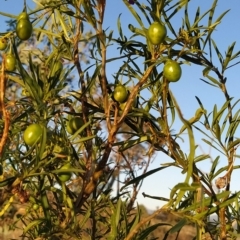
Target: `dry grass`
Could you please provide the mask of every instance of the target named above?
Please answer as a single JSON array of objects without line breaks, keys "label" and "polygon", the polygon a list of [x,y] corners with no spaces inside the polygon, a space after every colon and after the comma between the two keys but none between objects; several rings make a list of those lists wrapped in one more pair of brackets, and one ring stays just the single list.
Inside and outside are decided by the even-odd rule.
[{"label": "dry grass", "polygon": [[[20,220],[17,222],[15,230],[11,230],[10,228],[13,223],[17,220],[19,216],[25,212],[26,206],[19,205],[13,204],[8,210],[4,217],[1,218],[0,227],[0,240],[21,239],[22,229],[23,229],[23,225]],[[190,225],[185,225],[179,233],[169,234],[169,235],[166,240],[190,240],[194,239],[196,232],[194,226]],[[159,215],[155,218],[152,219],[151,224],[162,223],[169,223],[173,225],[175,225],[180,219],[176,218],[174,215],[167,213],[169,212],[165,212],[160,215]],[[153,232],[149,238],[154,237],[160,240],[162,240],[167,231],[170,229],[170,226],[163,226],[159,227]],[[146,210],[145,210],[142,217],[144,217],[148,216],[148,214]],[[91,221],[88,221],[87,225],[90,227]],[[90,238],[86,236],[82,236],[83,238],[88,239]]]}]

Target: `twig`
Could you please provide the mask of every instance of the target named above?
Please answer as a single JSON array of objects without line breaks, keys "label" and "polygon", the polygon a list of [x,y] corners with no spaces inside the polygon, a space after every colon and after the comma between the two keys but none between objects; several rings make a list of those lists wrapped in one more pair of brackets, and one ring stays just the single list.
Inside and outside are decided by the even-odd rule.
[{"label": "twig", "polygon": [[0,111],[2,112],[4,121],[4,127],[2,137],[0,143],[0,156],[2,156],[3,150],[4,147],[7,141],[9,128],[10,122],[10,116],[8,111],[6,110],[4,102],[5,90],[6,85],[5,78],[5,58],[3,55],[2,68],[2,72],[0,82]]}]

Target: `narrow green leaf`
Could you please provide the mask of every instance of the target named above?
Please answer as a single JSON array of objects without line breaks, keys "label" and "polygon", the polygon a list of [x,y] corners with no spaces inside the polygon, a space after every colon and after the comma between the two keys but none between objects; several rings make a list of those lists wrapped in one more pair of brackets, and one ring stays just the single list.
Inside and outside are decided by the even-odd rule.
[{"label": "narrow green leaf", "polygon": [[198,7],[195,15],[194,24],[195,24],[194,27],[197,26],[198,26],[198,20],[200,19],[199,15],[200,17],[200,7]]},{"label": "narrow green leaf", "polygon": [[187,224],[187,220],[184,218],[182,219],[174,226],[169,230],[169,233],[174,233],[180,231],[184,225],[185,226]]},{"label": "narrow green leaf", "polygon": [[164,10],[162,13],[162,14],[165,20],[166,24],[168,28],[175,37],[177,37],[177,34],[174,28],[171,24],[171,22],[170,22],[168,17],[165,12]]},{"label": "narrow green leaf", "polygon": [[136,36],[139,35],[145,37],[146,37],[146,32],[143,30],[135,27],[131,24],[128,25],[129,30],[133,32],[134,34],[135,32],[134,36],[131,37],[131,38]]},{"label": "narrow green leaf", "polygon": [[196,157],[195,157],[194,161],[195,163],[198,162],[205,160],[210,158],[210,155],[206,154],[202,155],[200,155]]},{"label": "narrow green leaf", "polygon": [[231,141],[230,144],[228,146],[227,150],[229,151],[237,145],[239,145],[240,143],[240,138],[236,140],[235,139],[232,143]]},{"label": "narrow green leaf", "polygon": [[140,219],[140,210],[138,207],[138,210],[136,214],[135,213],[135,218],[134,219],[131,223],[131,227],[129,231],[129,232],[133,231],[134,227],[139,223]]},{"label": "narrow green leaf", "polygon": [[149,17],[149,12],[146,12],[145,7],[143,7],[142,3],[138,2],[140,1],[135,1],[135,3],[141,12],[142,12],[146,19],[149,25],[150,23],[151,25],[151,21]]},{"label": "narrow green leaf", "polygon": [[[221,125],[221,135],[223,133],[227,123],[228,123],[229,118],[228,114],[227,114],[224,119]],[[227,140],[227,134],[225,138],[225,144]]]},{"label": "narrow green leaf", "polygon": [[218,148],[213,145],[213,143],[205,139],[202,139],[203,141],[213,148],[220,152],[221,154],[225,155],[225,153],[223,152]]},{"label": "narrow green leaf", "polygon": [[148,227],[141,232],[139,238],[138,236],[138,240],[146,240],[149,235],[159,227],[170,226],[171,226],[171,224],[165,223],[158,223],[156,224],[155,224],[151,226]]},{"label": "narrow green leaf", "polygon": [[[195,215],[194,217],[197,219],[201,219],[205,216],[208,216],[213,213],[219,211],[219,209],[224,208],[222,207],[226,207],[230,205],[237,200],[238,197],[240,193],[235,193],[237,194],[234,194],[226,200],[222,202],[216,206],[215,207],[211,207],[211,208],[207,210]],[[230,194],[229,192],[228,194]],[[227,194],[226,195],[227,197]]]},{"label": "narrow green leaf", "polygon": [[174,9],[173,11],[169,16],[167,20],[167,21],[171,22],[169,20],[178,12],[182,9],[181,8],[185,6],[189,1],[190,0],[179,0],[176,4],[172,5],[167,11],[172,10],[170,9]]},{"label": "narrow green leaf", "polygon": [[196,28],[201,20],[211,11],[211,9],[207,10],[201,17],[199,17],[200,13],[200,8],[198,7],[195,17],[194,23],[191,28],[192,29]]},{"label": "narrow green leaf", "polygon": [[[185,179],[185,183],[188,184],[192,176],[193,171],[193,167],[195,154],[195,141],[192,129],[192,127],[186,119],[184,119],[184,118],[176,100],[171,91],[169,89],[169,93],[174,104],[174,106],[176,110],[181,121],[186,125],[188,133],[189,144],[190,150],[188,157],[188,166],[187,173]],[[184,195],[185,191],[184,190],[179,192],[177,199],[174,204],[175,204],[175,208],[178,205]]]},{"label": "narrow green leaf", "polygon": [[10,187],[12,183],[16,180],[17,177],[11,177],[7,178],[2,181],[0,181],[0,188],[8,186]]},{"label": "narrow green leaf", "polygon": [[[228,166],[226,166],[221,168],[213,175],[212,179],[216,178],[218,176],[224,172],[228,170]],[[232,169],[240,169],[240,165],[236,165],[232,167],[234,168]],[[240,156],[238,155],[233,156],[236,157],[240,158]]]},{"label": "narrow green leaf", "polygon": [[116,210],[113,205],[111,211],[111,231],[107,239],[108,240],[115,240],[117,236],[117,232],[116,217]]},{"label": "narrow green leaf", "polygon": [[168,93],[167,98],[168,103],[170,108],[171,114],[171,123],[168,125],[170,125],[170,129],[171,128],[175,120],[175,113],[174,100],[172,98],[171,94]]},{"label": "narrow green leaf", "polygon": [[137,183],[143,179],[153,174],[166,168],[170,166],[163,166],[165,167],[160,167],[149,171],[144,174],[133,179],[123,186],[120,190],[121,191],[128,186],[132,184]]},{"label": "narrow green leaf", "polygon": [[190,206],[181,210],[182,214],[184,212],[188,212],[194,210],[195,210],[200,207],[203,207],[204,208],[209,206],[215,202],[219,201],[224,198],[228,196],[229,196],[230,192],[231,191],[225,191],[223,192],[222,192],[213,196],[205,198],[202,199],[202,201],[196,202]]},{"label": "narrow green leaf", "polygon": [[213,162],[212,163],[209,175],[209,181],[210,183],[213,179],[214,174],[217,166],[219,162],[220,156],[217,156]]},{"label": "narrow green leaf", "polygon": [[[213,120],[216,119],[217,111],[218,113],[217,109],[217,105],[215,104],[214,103],[213,113],[212,111],[213,115]],[[214,125],[212,122],[212,127]]]},{"label": "narrow green leaf", "polygon": [[141,19],[137,13],[131,5],[127,0],[123,0],[123,1],[132,14],[135,18],[139,24],[142,28],[143,29],[144,29],[144,25]]},{"label": "narrow green leaf", "polygon": [[209,16],[208,22],[208,26],[210,26],[212,23],[214,12],[216,8],[218,0],[214,0],[213,4],[212,4]]},{"label": "narrow green leaf", "polygon": [[[211,38],[211,36],[216,27],[220,22],[222,19],[230,10],[228,10],[226,11],[220,15],[216,21],[213,25],[210,24],[208,25],[209,29],[208,34],[203,44],[203,48],[202,50],[204,49],[207,43]],[[209,17],[209,19],[212,19],[212,17]]]},{"label": "narrow green leaf", "polygon": [[206,77],[211,70],[211,67],[208,66],[204,68],[202,72],[203,72],[203,76]]},{"label": "narrow green leaf", "polygon": [[114,144],[114,146],[116,145],[120,145],[120,147],[119,151],[124,151],[136,145],[146,141],[150,141],[151,140],[149,136],[145,135],[146,136],[143,136],[139,138],[132,140],[127,140],[120,142]]},{"label": "narrow green leaf", "polygon": [[13,81],[17,83],[22,87],[24,88],[25,86],[24,82],[23,81],[23,80],[16,76],[10,75],[8,75],[8,79]]},{"label": "narrow green leaf", "polygon": [[96,29],[97,27],[95,16],[94,12],[91,6],[90,2],[83,0],[81,0],[81,3],[84,9],[84,13],[86,14],[84,14],[86,18],[88,23],[90,23],[92,27]]},{"label": "narrow green leaf", "polygon": [[45,190],[44,189],[41,193],[41,203],[45,217],[49,222],[51,220],[50,211],[50,207],[47,195]]},{"label": "narrow green leaf", "polygon": [[218,80],[207,74],[206,73],[206,77],[214,84],[219,86],[220,88],[220,84]]},{"label": "narrow green leaf", "polygon": [[234,51],[234,47],[236,43],[237,42],[233,42],[231,46],[229,46],[227,52],[226,57],[223,63],[223,70],[226,70],[227,67],[230,61],[231,61],[232,55],[233,49]]},{"label": "narrow green leaf", "polygon": [[239,109],[234,116],[231,123],[230,124],[228,130],[226,134],[226,137],[225,142],[228,140],[226,139],[231,140],[229,139],[233,137],[235,133],[238,128],[240,121],[240,117],[238,116],[239,114]]},{"label": "narrow green leaf", "polygon": [[32,59],[31,53],[28,54],[29,68],[31,72],[31,75],[32,79],[36,82],[38,82],[38,79],[36,77],[36,73],[34,65]]},{"label": "narrow green leaf", "polygon": [[40,147],[39,150],[39,159],[42,159],[42,157],[44,153],[47,141],[47,130],[45,126],[42,126],[42,130],[43,130],[42,134]]},{"label": "narrow green leaf", "polygon": [[[72,141],[77,137],[80,135],[78,134],[80,134],[93,122],[90,120],[86,123],[73,134],[69,139]],[[93,136],[90,136],[91,139]]]},{"label": "narrow green leaf", "polygon": [[[213,31],[214,31],[216,27],[220,22],[225,15],[226,15],[229,10],[226,11],[220,15],[217,19],[214,24],[212,24],[214,12],[215,11],[218,0],[215,0],[212,5],[211,10],[209,13],[208,24],[208,34],[204,42],[203,43],[203,49],[204,49],[206,45],[211,38],[211,35]],[[210,46],[211,48],[211,43]]]},{"label": "narrow green leaf", "polygon": [[184,182],[180,183],[179,183],[174,186],[170,193],[170,199],[173,199],[175,194],[176,194],[178,190],[185,192],[188,191],[194,191],[200,186],[195,186],[187,184],[189,183]]},{"label": "narrow green leaf", "polygon": [[[70,173],[74,172],[83,173],[84,171],[84,170],[76,168],[71,168],[67,169],[60,169],[52,170],[51,172],[55,174],[64,173]],[[30,175],[33,176],[35,175]]]},{"label": "narrow green leaf", "polygon": [[52,32],[44,29],[38,28],[34,28],[34,31],[41,33],[42,33],[47,36],[50,37],[52,36],[53,37],[59,38],[59,34],[55,33]]},{"label": "narrow green leaf", "polygon": [[18,69],[23,79],[24,84],[28,92],[29,92],[33,99],[35,99],[39,106],[43,105],[42,104],[41,100],[40,100],[42,96],[42,91],[40,87],[38,86],[37,82],[32,79],[29,75],[28,73],[23,66],[21,62],[19,57],[17,48],[16,47],[15,43],[14,42],[13,47],[14,53],[16,57],[18,64]]},{"label": "narrow green leaf", "polygon": [[10,18],[17,19],[18,17],[18,16],[11,14],[3,12],[0,11],[0,15],[5,16]]},{"label": "narrow green leaf", "polygon": [[228,107],[230,102],[232,99],[231,97],[229,100],[225,102],[221,109],[216,113],[215,111],[215,107],[216,105],[214,106],[213,119],[212,124],[212,128],[216,123],[216,122],[221,120],[221,118],[224,112]]},{"label": "narrow green leaf", "polygon": [[[237,52],[233,55],[232,56],[230,60],[230,61],[234,60],[234,59],[239,57],[240,53],[240,51]],[[238,63],[239,63],[239,62],[238,61]]]},{"label": "narrow green leaf", "polygon": [[120,18],[121,16],[121,14],[119,14],[117,22],[117,26],[118,30],[120,36],[123,41],[125,40],[122,30]]},{"label": "narrow green leaf", "polygon": [[69,39],[69,35],[70,29],[69,27],[65,22],[60,12],[58,11],[60,10],[55,9],[55,11],[57,15],[58,16],[56,16],[58,20],[59,20],[63,31],[66,39]]},{"label": "narrow green leaf", "polygon": [[83,137],[79,138],[81,139],[75,141],[75,142],[72,143],[74,144],[78,144],[79,143],[88,141],[93,139],[96,138],[96,135],[91,135],[93,136]]},{"label": "narrow green leaf", "polygon": [[88,208],[87,209],[87,210],[84,216],[79,224],[79,228],[82,229],[83,225],[84,227],[86,222],[87,222],[91,215],[91,207],[90,207]]},{"label": "narrow green leaf", "polygon": [[121,198],[119,198],[117,204],[115,212],[116,211],[115,217],[115,221],[116,227],[118,226],[121,215],[122,202]]},{"label": "narrow green leaf", "polygon": [[43,222],[47,220],[45,219],[37,219],[32,221],[23,229],[23,233],[26,233],[34,227],[39,225]]},{"label": "narrow green leaf", "polygon": [[189,16],[188,11],[188,3],[186,3],[185,7],[184,16],[184,20],[187,30],[190,31],[190,24],[191,26],[188,16]]},{"label": "narrow green leaf", "polygon": [[102,65],[100,64],[101,65],[96,66],[98,65],[95,66],[95,70],[91,78],[91,80],[88,84],[85,91],[82,93],[83,96],[88,93],[95,83],[97,78],[98,78]]},{"label": "narrow green leaf", "polygon": [[223,62],[223,57],[218,48],[214,40],[212,39],[211,38],[211,42],[217,54],[219,60],[222,65]]},{"label": "narrow green leaf", "polygon": [[220,128],[219,121],[217,120],[214,125],[213,128],[214,133],[216,138],[217,138],[220,143],[221,141],[221,132]]},{"label": "narrow green leaf", "polygon": [[210,83],[207,81],[201,78],[200,79],[200,80],[207,84],[209,84],[211,86],[219,88],[219,85],[217,85]]}]

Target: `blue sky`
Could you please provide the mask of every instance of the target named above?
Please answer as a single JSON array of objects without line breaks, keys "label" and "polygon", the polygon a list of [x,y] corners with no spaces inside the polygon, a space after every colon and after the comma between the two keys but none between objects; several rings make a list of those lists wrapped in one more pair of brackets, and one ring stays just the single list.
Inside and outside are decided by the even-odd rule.
[{"label": "blue sky", "polygon": [[[223,94],[219,89],[213,88],[198,79],[203,78],[201,67],[183,65],[182,69],[183,73],[180,81],[171,85],[171,88],[180,106],[185,118],[188,119],[192,117],[199,106],[195,98],[196,95],[200,98],[208,113],[212,111],[214,104],[221,106],[225,101]],[[214,16],[214,20],[223,12],[230,8],[230,11],[224,18],[213,34],[213,37],[223,55],[229,45],[236,40],[235,52],[240,49],[240,38],[239,29],[240,16],[239,12],[240,6],[240,1],[231,1],[219,0],[218,6]],[[169,189],[179,182],[184,181],[184,177],[178,169],[169,168],[153,175],[146,179],[144,183],[138,199],[139,203],[144,203],[149,209],[153,210],[164,203],[155,200],[147,199],[142,197],[141,193],[144,192],[149,195],[169,197]],[[105,14],[105,19],[104,26],[114,30],[114,37],[118,36],[117,25],[117,18],[121,12],[122,27],[125,35],[130,36],[131,34],[128,28],[128,24],[130,23],[139,28],[137,23],[121,0],[107,0],[107,6]],[[228,79],[227,86],[230,96],[233,96],[236,101],[239,97],[240,83],[240,65],[228,70],[226,75]],[[1,12],[8,12],[17,15],[23,10],[23,0],[8,0],[6,1],[1,1]],[[189,6],[190,19],[192,22],[198,5],[203,13],[211,6],[212,1],[192,0]],[[196,132],[196,142],[201,148],[200,152],[212,154],[214,159],[218,154],[214,150],[202,143],[200,135]],[[162,154],[158,154],[151,166],[150,170],[159,167],[161,163],[168,162],[167,157]],[[181,28],[182,23],[183,13],[181,10],[173,19],[173,26],[177,29]],[[111,76],[118,71],[119,63],[113,63],[107,67],[108,78],[111,80]],[[207,161],[200,165],[203,171],[208,172],[211,165],[211,161]],[[0,31],[3,32],[6,28],[5,20],[8,18],[0,16]],[[239,169],[233,176],[233,191],[238,189],[237,180]],[[116,49],[110,48],[108,57],[116,57],[119,53]],[[182,146],[185,151],[188,152],[188,144],[184,143]],[[32,0],[28,0],[27,4],[33,8],[34,4]],[[221,165],[226,164],[226,159],[221,156]],[[176,130],[180,129],[181,125],[178,121],[175,126]],[[146,3],[146,0],[142,0],[138,2]],[[240,161],[236,158],[236,165]]]}]

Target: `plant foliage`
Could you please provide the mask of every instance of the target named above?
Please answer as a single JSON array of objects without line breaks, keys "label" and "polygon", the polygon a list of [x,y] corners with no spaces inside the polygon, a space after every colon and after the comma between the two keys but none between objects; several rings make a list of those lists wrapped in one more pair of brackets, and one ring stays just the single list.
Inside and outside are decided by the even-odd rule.
[{"label": "plant foliage", "polygon": [[[111,29],[104,29],[105,9],[109,1],[105,0],[42,0],[36,1],[36,8],[31,11],[23,1],[23,15],[15,16],[10,13],[0,13],[9,18],[9,29],[1,34],[1,38],[8,41],[7,48],[1,52],[0,106],[1,110],[1,137],[0,148],[1,166],[0,187],[4,197],[1,201],[0,216],[4,217],[13,203],[19,202],[25,206],[25,213],[10,226],[14,228],[22,221],[22,237],[29,239],[147,239],[154,230],[166,225],[170,227],[164,238],[173,233],[178,232],[187,224],[194,223],[196,227],[196,239],[203,239],[207,233],[214,239],[236,238],[236,233],[229,226],[235,221],[239,232],[239,192],[232,193],[230,188],[232,172],[240,167],[234,164],[235,159],[239,157],[236,152],[240,142],[236,135],[239,124],[239,101],[231,97],[226,85],[227,81],[226,73],[228,69],[237,65],[240,51],[235,51],[236,42],[231,43],[223,55],[212,35],[229,10],[215,17],[218,0],[214,0],[210,9],[203,13],[197,8],[193,21],[189,16],[189,0],[153,0],[142,3],[136,0],[122,0],[128,12],[136,21],[136,26],[129,24],[128,31],[122,26],[121,17],[116,18],[117,34]],[[200,105],[191,119],[185,119],[181,106],[171,89],[175,83],[170,83],[163,73],[164,64],[171,59],[176,61],[178,68],[185,64],[196,65],[202,68],[202,81],[220,90],[225,100],[222,106],[216,104],[209,110],[196,95],[196,101]],[[166,200],[166,205],[143,219],[140,208],[133,208],[144,179],[159,174],[166,168],[180,168],[185,180],[173,186],[169,196],[144,196],[159,200]],[[203,135],[202,141],[219,152],[219,156],[214,159],[209,173],[205,174],[200,169],[198,163],[213,159],[209,154],[198,154],[195,136],[198,131]],[[165,26],[168,34],[160,44],[154,46],[148,37],[148,27],[154,22],[158,22]],[[175,226],[168,223],[150,224],[151,220],[163,211],[167,211],[179,217],[180,221]],[[31,145],[27,145],[23,139],[25,129],[33,123],[40,127],[39,137]],[[28,25],[32,24],[33,32],[22,33],[30,38],[21,40],[15,26],[22,20],[20,16],[27,16]],[[172,160],[153,170],[148,170],[151,161],[158,151]],[[128,91],[127,101],[119,103],[113,97],[114,88],[120,84],[124,85]],[[12,63],[16,68],[10,70],[6,68],[8,54],[12,54],[16,63]],[[118,70],[113,76],[109,76],[108,67],[113,61],[118,65]],[[213,213],[218,214],[218,222],[210,228],[208,218]],[[182,26],[173,26],[173,19],[181,14]],[[108,54],[113,45],[116,49],[116,57],[108,58]],[[182,139],[187,137],[189,152],[184,151]],[[225,166],[219,169],[218,165],[220,156],[225,159]],[[181,122],[181,128],[173,130],[175,122]],[[120,189],[120,183],[124,177],[123,183]],[[181,72],[179,68],[178,80]]]}]

